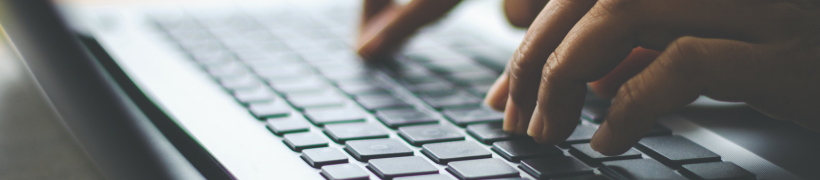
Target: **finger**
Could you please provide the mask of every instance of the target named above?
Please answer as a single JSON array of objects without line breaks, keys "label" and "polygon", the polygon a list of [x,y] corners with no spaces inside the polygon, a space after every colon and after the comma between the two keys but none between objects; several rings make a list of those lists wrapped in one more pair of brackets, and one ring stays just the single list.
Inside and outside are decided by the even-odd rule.
[{"label": "finger", "polygon": [[[577,23],[545,63],[538,99],[540,117],[530,118],[545,121],[539,143],[555,144],[564,141],[574,130],[574,123],[578,122],[586,91],[586,83],[600,79],[616,67],[636,46],[649,47],[653,49],[664,48],[673,40],[685,34],[703,34],[710,31],[709,36],[715,36],[745,39],[752,37],[752,33],[735,24],[755,26],[747,21],[739,22],[740,17],[761,17],[745,6],[726,11],[727,2],[702,0],[684,1],[645,1],[612,0],[597,2],[593,8]],[[514,79],[511,79],[511,86],[515,87]],[[512,96],[513,101],[519,100]],[[735,1],[731,3],[744,4]]]},{"label": "finger", "polygon": [[[712,83],[725,81],[714,77],[720,74],[729,74],[737,72],[726,72],[730,69],[717,69],[740,59],[744,61],[755,60],[745,58],[755,45],[743,42],[723,39],[709,39],[689,37],[683,37],[675,41],[653,62],[644,70],[621,86],[605,119],[591,141],[592,148],[606,155],[612,155],[624,153],[635,144],[655,125],[657,117],[688,104],[696,99],[704,92],[720,89],[726,89],[726,84],[718,85],[722,87],[712,88]],[[738,85],[731,88],[737,90]]]},{"label": "finger", "polygon": [[618,89],[625,82],[640,72],[645,68],[660,55],[659,51],[652,50],[639,47],[634,49],[633,49],[631,53],[619,64],[610,72],[602,78],[590,83],[589,84],[590,89],[598,95],[599,97],[610,98],[614,97]]},{"label": "finger", "polygon": [[504,0],[504,11],[508,21],[513,25],[519,27],[528,27],[534,20],[549,1],[550,0]]},{"label": "finger", "polygon": [[358,51],[361,56],[367,60],[377,60],[389,56],[401,46],[407,38],[424,25],[441,17],[447,12],[460,2],[460,0],[415,0],[398,9],[394,17],[389,20],[383,27],[379,26],[378,29],[374,29],[372,38],[365,39],[359,44]]},{"label": "finger", "polygon": [[516,107],[517,111],[505,110],[505,121],[510,121],[504,125],[515,125],[515,127],[504,126],[504,130],[510,130],[514,133],[521,134],[525,134],[533,111],[535,107],[538,91],[542,68],[550,53],[554,50],[576,23],[594,4],[596,0],[554,0],[549,2],[530,28],[522,43],[511,60],[509,80],[511,106]]},{"label": "finger", "polygon": [[499,111],[504,111],[506,106],[507,100],[509,96],[509,80],[507,71],[505,71],[494,83],[491,87],[486,96],[484,102],[492,108]]},{"label": "finger", "polygon": [[370,19],[383,10],[388,7],[394,5],[392,0],[364,0],[362,20],[361,21],[362,27],[370,21]]}]

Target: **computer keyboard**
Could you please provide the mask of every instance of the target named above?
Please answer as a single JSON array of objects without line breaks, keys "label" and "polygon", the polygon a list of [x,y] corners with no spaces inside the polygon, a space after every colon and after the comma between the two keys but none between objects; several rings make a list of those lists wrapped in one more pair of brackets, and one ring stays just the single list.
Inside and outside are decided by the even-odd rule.
[{"label": "computer keyboard", "polygon": [[582,122],[565,142],[556,146],[544,146],[525,136],[513,135],[502,131],[503,114],[479,105],[489,88],[503,69],[510,54],[468,33],[437,33],[434,27],[426,28],[394,59],[379,65],[364,65],[352,47],[357,16],[346,15],[299,14],[305,12],[295,10],[275,16],[263,16],[240,13],[206,18],[191,16],[176,18],[151,18],[161,32],[206,73],[252,115],[267,124],[272,134],[280,138],[284,146],[301,153],[305,168],[315,168],[317,173],[328,179],[367,179],[373,177],[385,179],[460,179],[519,178],[556,179],[756,179],[754,175],[730,162],[721,162],[720,156],[680,136],[673,136],[670,130],[657,124],[636,147],[621,155],[605,156],[591,149],[588,143],[606,113],[610,101],[589,95],[582,114]]}]

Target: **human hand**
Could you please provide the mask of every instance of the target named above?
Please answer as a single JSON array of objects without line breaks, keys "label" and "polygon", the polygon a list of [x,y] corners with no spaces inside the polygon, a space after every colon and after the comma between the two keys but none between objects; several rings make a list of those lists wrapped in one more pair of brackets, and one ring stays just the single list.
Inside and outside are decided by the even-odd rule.
[{"label": "human hand", "polygon": [[[357,48],[358,52],[365,60],[374,61],[388,57],[394,53],[405,43],[406,39],[414,34],[419,28],[443,16],[451,9],[458,4],[461,0],[414,0],[405,5],[398,5],[391,0],[365,0],[363,14],[360,26],[360,34],[357,40]],[[504,5],[505,12],[511,24],[520,27],[526,27],[531,23],[548,0],[505,0]]]},{"label": "human hand", "polygon": [[[778,119],[789,120],[815,131],[820,131],[820,94],[820,43],[820,12],[816,1],[798,0],[733,0],[721,1],[699,0],[671,0],[665,1],[643,0],[551,0],[535,20],[512,59],[508,69],[491,88],[486,101],[491,107],[505,111],[504,129],[519,134],[527,133],[542,144],[556,144],[564,141],[573,131],[578,122],[588,83],[598,80],[592,87],[597,94],[615,96],[605,120],[591,140],[592,148],[606,155],[621,154],[637,143],[656,122],[657,117],[686,105],[703,95],[717,100],[743,102],[763,113]],[[660,54],[652,51],[635,47],[659,50]]]}]

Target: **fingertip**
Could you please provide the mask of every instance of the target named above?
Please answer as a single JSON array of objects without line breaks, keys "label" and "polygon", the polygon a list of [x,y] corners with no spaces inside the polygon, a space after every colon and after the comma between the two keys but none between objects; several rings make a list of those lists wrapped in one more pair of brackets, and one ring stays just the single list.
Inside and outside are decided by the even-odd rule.
[{"label": "fingertip", "polygon": [[507,73],[503,73],[494,83],[491,87],[486,96],[484,100],[485,104],[494,109],[498,111],[504,111],[508,100],[509,94],[509,84],[508,77]]},{"label": "fingertip", "polygon": [[538,140],[542,135],[542,134],[544,127],[544,121],[538,106],[537,104],[534,112],[529,123],[529,126],[527,130],[527,134],[532,137]]},{"label": "fingertip", "polygon": [[590,145],[592,149],[604,155],[611,156],[623,154],[631,148],[631,145],[623,145],[623,143],[617,143],[619,142],[613,135],[609,126],[607,122],[603,122],[591,139]]},{"label": "fingertip", "polygon": [[504,131],[509,132],[514,132],[516,129],[518,121],[517,117],[517,109],[515,105],[515,104],[510,101],[507,101],[506,106],[504,113],[503,128]]}]

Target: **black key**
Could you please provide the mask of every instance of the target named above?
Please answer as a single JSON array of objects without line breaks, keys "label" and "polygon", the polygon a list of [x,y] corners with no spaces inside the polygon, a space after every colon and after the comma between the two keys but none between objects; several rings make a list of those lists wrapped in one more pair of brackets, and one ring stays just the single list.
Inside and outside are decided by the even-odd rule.
[{"label": "black key", "polygon": [[443,77],[458,85],[484,84],[491,84],[497,79],[498,75],[491,71],[471,71],[467,72],[460,72],[448,74]]},{"label": "black key", "polygon": [[481,124],[467,125],[467,133],[471,135],[481,142],[485,144],[491,144],[494,142],[519,138],[525,138],[528,136],[521,136],[510,133],[503,130],[503,124],[500,122],[495,122],[491,123]]},{"label": "black key", "polygon": [[673,169],[665,166],[657,161],[650,159],[633,159],[629,160],[613,161],[603,162],[604,168],[599,168],[602,173],[611,177],[618,177],[615,179],[636,180],[657,180],[661,179],[668,180],[684,180],[688,179],[679,174],[675,173]]},{"label": "black key", "polygon": [[438,123],[438,120],[434,118],[428,114],[414,109],[399,109],[397,110],[382,110],[377,112],[376,115],[380,121],[390,128],[397,128],[402,126],[424,124],[429,124]]},{"label": "black key", "polygon": [[361,140],[351,141],[347,142],[344,149],[349,153],[356,159],[360,161],[366,161],[370,159],[381,158],[393,157],[406,156],[412,156],[414,151],[396,139],[373,139],[371,140]]},{"label": "black key", "polygon": [[290,114],[291,110],[290,106],[286,104],[283,100],[278,100],[272,102],[262,103],[258,103],[250,104],[248,108],[252,115],[259,119],[269,118],[280,117],[288,116]]},{"label": "black key", "polygon": [[502,141],[493,143],[493,147],[491,149],[496,152],[507,160],[517,162],[523,159],[542,157],[563,155],[563,151],[553,146],[544,146],[537,143],[531,139],[518,139],[520,140]]},{"label": "black key", "polygon": [[405,88],[406,88],[410,91],[416,93],[433,93],[452,92],[452,90],[455,86],[449,83],[445,82],[435,81],[437,82],[426,82],[414,84],[405,84]]},{"label": "black key", "polygon": [[328,147],[326,148],[306,149],[302,151],[302,155],[300,157],[304,160],[310,165],[317,168],[326,165],[333,164],[348,163],[348,157],[340,150],[336,148]]},{"label": "black key", "polygon": [[357,96],[356,101],[366,109],[370,111],[373,111],[381,109],[405,108],[413,107],[403,100],[388,94],[384,95],[373,95]]},{"label": "black key", "polygon": [[532,159],[521,160],[520,168],[534,176],[540,179],[546,179],[571,176],[588,175],[593,175],[593,168],[585,164],[574,157],[568,156],[555,156],[553,157],[548,157]]},{"label": "black key", "polygon": [[245,104],[254,103],[261,103],[273,101],[277,99],[277,97],[274,92],[266,87],[260,87],[258,88],[249,90],[245,90],[235,91],[233,94],[236,99],[241,103]]},{"label": "black key", "polygon": [[349,140],[369,139],[380,138],[386,138],[389,136],[388,132],[384,130],[376,125],[364,123],[350,123],[348,124],[339,124],[329,125],[325,126],[324,132],[336,142],[339,143],[343,143]]},{"label": "black key", "polygon": [[309,108],[314,108],[337,107],[344,106],[345,102],[347,98],[341,95],[330,92],[325,93],[317,93],[303,94],[293,95],[287,96],[287,100],[296,108],[302,110]]},{"label": "black key", "polygon": [[515,169],[502,160],[494,158],[489,158],[487,159],[483,159],[460,161],[450,162],[446,169],[448,171],[460,179],[464,180],[467,179],[487,179],[494,178],[515,177],[519,177],[519,172]]},{"label": "black key", "polygon": [[352,95],[362,95],[369,94],[382,93],[387,92],[385,89],[373,84],[368,84],[358,83],[356,84],[338,84],[338,86],[341,90],[347,94]]},{"label": "black key", "polygon": [[424,95],[420,98],[432,107],[437,109],[457,107],[473,106],[477,106],[482,100],[472,95],[465,92],[458,92],[450,95],[438,96],[428,96]]},{"label": "black key", "polygon": [[740,167],[733,163],[729,162],[710,162],[712,163],[707,163],[689,164],[681,166],[685,169],[680,171],[682,174],[692,179],[709,180],[753,180],[757,179],[754,174]]},{"label": "black key", "polygon": [[455,142],[449,142],[426,144],[422,146],[421,152],[435,162],[441,164],[445,164],[452,161],[456,161],[473,159],[486,158],[491,158],[492,154],[482,146],[478,144],[473,142],[463,141],[459,141]]},{"label": "black key", "polygon": [[303,149],[320,147],[324,147],[328,146],[328,142],[321,134],[309,132],[305,132],[307,133],[285,134],[283,142],[293,150],[298,152]]},{"label": "black key", "polygon": [[322,171],[320,173],[322,176],[330,180],[364,180],[369,179],[369,173],[362,168],[356,165],[352,164],[339,164],[337,165],[329,165],[321,167]]},{"label": "black key", "polygon": [[377,159],[371,159],[366,167],[376,174],[379,177],[383,179],[391,179],[395,177],[428,174],[433,174],[438,173],[438,169],[434,166],[427,162],[424,158],[416,156],[409,156],[405,157],[400,157]]},{"label": "black key", "polygon": [[607,113],[609,106],[593,105],[585,105],[583,109],[582,110],[582,119],[596,123],[602,123]]},{"label": "black key", "polygon": [[584,143],[582,144],[575,144],[571,145],[571,148],[569,152],[580,159],[593,164],[597,164],[604,161],[622,160],[627,159],[637,159],[642,158],[641,153],[635,149],[632,148],[623,154],[619,155],[612,156],[608,156],[601,154],[590,147],[589,143]]},{"label": "black key", "polygon": [[441,125],[421,125],[417,126],[410,126],[400,127],[398,130],[398,135],[405,139],[409,143],[415,146],[420,146],[423,144],[428,143],[450,141],[460,140],[464,140],[464,136],[455,129],[447,126]]},{"label": "black key", "polygon": [[479,97],[485,97],[488,92],[492,86],[492,84],[475,84],[477,85],[472,85],[466,88],[466,92],[467,91],[470,93]]},{"label": "black key", "polygon": [[554,178],[550,180],[611,180],[611,179],[605,176],[601,175],[586,175],[582,176],[577,176],[558,178]]},{"label": "black key", "polygon": [[641,139],[637,148],[648,155],[665,164],[675,167],[684,164],[698,163],[720,161],[721,157],[713,152],[681,136],[659,136],[657,137],[649,137]]},{"label": "black key", "polygon": [[504,119],[504,114],[487,108],[476,107],[476,108],[449,109],[443,111],[444,116],[445,116],[454,123],[460,126],[465,126],[469,124],[483,123],[492,122],[500,122]]},{"label": "black key", "polygon": [[650,131],[644,136],[665,136],[672,135],[672,131],[664,126],[659,124],[657,124],[651,128]]},{"label": "black key", "polygon": [[410,176],[403,177],[399,177],[392,179],[395,180],[452,180],[452,178],[446,175],[440,174],[432,174],[428,175]]},{"label": "black key", "polygon": [[281,136],[285,134],[290,133],[309,131],[309,125],[303,115],[294,115],[293,116],[278,118],[273,118],[267,119],[267,127],[275,134]]},{"label": "black key", "polygon": [[582,143],[589,142],[597,129],[598,128],[589,125],[579,124],[574,131],[567,139],[564,143],[565,144],[569,144]]},{"label": "black key", "polygon": [[305,114],[310,121],[314,124],[318,126],[323,126],[327,124],[343,123],[356,122],[364,122],[366,117],[365,113],[360,110],[350,107],[345,108],[323,108],[309,109],[305,110]]}]

